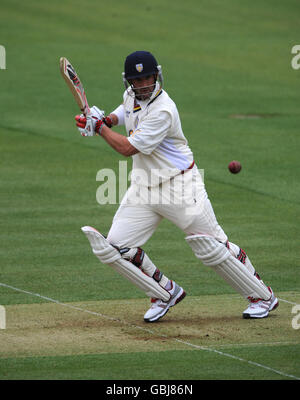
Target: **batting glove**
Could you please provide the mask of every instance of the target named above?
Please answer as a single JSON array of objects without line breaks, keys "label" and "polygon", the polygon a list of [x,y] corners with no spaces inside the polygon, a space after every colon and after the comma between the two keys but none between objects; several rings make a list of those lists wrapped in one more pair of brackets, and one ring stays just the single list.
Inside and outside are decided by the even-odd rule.
[{"label": "batting glove", "polygon": [[81,135],[84,136],[92,136],[97,135],[95,134],[101,135],[101,131],[104,123],[103,118],[104,120],[104,111],[100,110],[98,107],[94,106],[90,109],[90,113],[85,117],[83,114],[75,116],[76,124]]}]

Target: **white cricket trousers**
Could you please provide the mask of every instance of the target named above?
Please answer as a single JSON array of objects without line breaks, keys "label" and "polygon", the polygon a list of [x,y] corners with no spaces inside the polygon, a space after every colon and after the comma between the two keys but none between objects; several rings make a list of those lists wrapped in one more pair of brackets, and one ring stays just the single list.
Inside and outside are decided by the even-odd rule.
[{"label": "white cricket trousers", "polygon": [[165,218],[172,222],[188,235],[205,234],[212,236],[222,243],[226,243],[227,237],[223,230],[218,223],[206,191],[203,180],[196,166],[192,169],[184,172],[186,173],[180,174],[168,181],[154,187],[143,186],[132,183],[128,189],[115,215],[107,238],[110,243],[121,248],[126,247],[142,247],[154,233],[162,219]]}]

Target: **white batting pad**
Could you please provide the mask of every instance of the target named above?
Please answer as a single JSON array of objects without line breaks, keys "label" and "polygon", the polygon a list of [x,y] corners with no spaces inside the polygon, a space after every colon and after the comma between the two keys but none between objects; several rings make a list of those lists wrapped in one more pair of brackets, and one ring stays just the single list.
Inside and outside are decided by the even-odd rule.
[{"label": "white batting pad", "polygon": [[147,296],[160,299],[166,302],[170,300],[170,293],[157,283],[155,280],[144,273],[137,267],[127,260],[123,259],[119,251],[110,244],[103,235],[94,228],[89,226],[83,226],[81,229],[88,239],[92,248],[93,252],[101,262],[110,266],[144,292]]},{"label": "white batting pad", "polygon": [[260,298],[266,300],[270,298],[270,293],[267,287],[258,279],[252,274],[248,270],[244,265],[231,254],[224,244],[221,243],[212,237],[204,235],[192,235],[185,238],[197,257],[202,261],[204,265],[210,266],[232,287],[240,294],[247,299],[250,297],[255,299]]}]

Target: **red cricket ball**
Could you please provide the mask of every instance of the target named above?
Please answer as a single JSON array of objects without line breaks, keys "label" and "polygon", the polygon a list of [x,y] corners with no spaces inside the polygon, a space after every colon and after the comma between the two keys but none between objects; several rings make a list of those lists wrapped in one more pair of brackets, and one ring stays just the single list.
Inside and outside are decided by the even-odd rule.
[{"label": "red cricket ball", "polygon": [[229,163],[228,168],[231,173],[236,174],[240,172],[242,167],[240,162],[235,160],[234,160]]}]

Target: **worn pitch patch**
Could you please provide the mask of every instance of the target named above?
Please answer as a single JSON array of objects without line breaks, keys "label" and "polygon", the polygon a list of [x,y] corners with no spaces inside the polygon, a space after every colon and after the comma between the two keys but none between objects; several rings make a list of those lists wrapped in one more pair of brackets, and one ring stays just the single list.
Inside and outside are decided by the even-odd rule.
[{"label": "worn pitch patch", "polygon": [[229,115],[230,118],[237,119],[253,119],[270,118],[280,116],[280,114],[274,113],[255,113],[251,114],[233,114]]},{"label": "worn pitch patch", "polygon": [[[281,302],[279,308],[266,319],[253,321],[242,319],[242,312],[247,304],[238,295],[211,296],[187,297],[170,311],[160,322],[149,325],[143,322],[144,313],[150,305],[148,299],[116,300],[94,301],[75,303],[50,303],[15,305],[6,306],[6,329],[0,331],[0,357],[12,357],[89,354],[104,353],[176,350],[194,350],[185,343],[200,346],[214,346],[255,344],[286,343],[299,343],[299,331],[291,328],[291,303]],[[285,292],[281,296],[300,302],[300,294]]]}]

